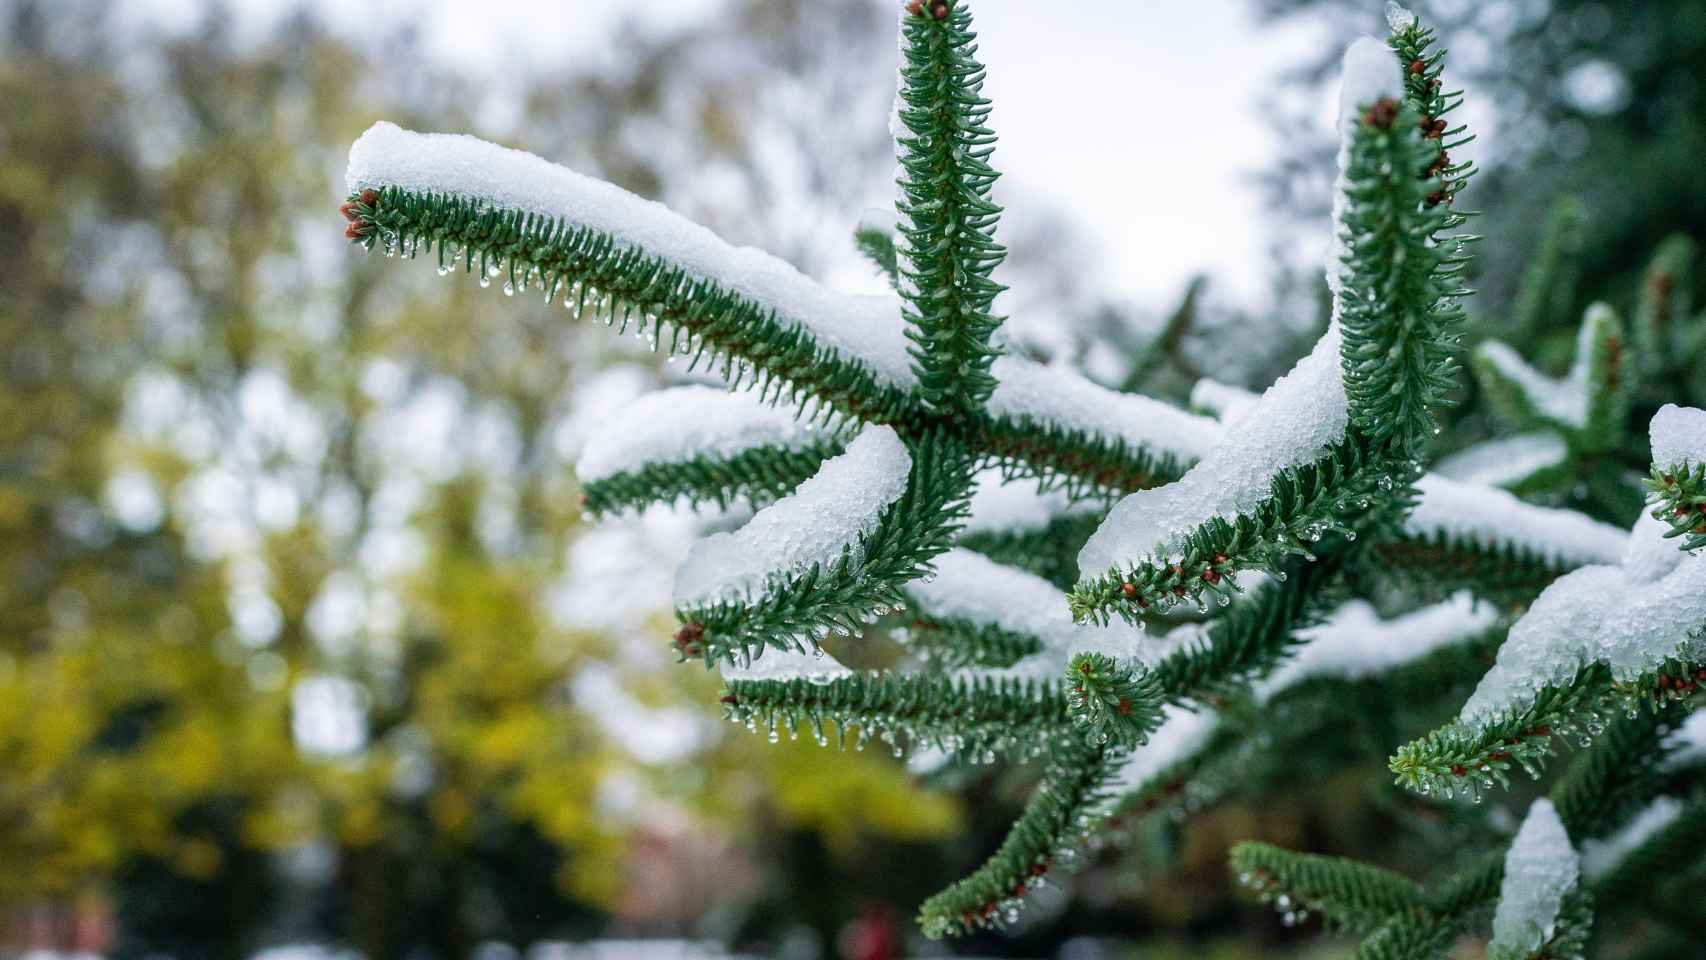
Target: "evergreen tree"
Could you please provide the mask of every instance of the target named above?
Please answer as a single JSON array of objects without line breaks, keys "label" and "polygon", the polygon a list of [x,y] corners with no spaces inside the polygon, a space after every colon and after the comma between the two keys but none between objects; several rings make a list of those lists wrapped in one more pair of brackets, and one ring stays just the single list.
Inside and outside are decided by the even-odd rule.
[{"label": "evergreen tree", "polygon": [[[1315,911],[1362,938],[1366,957],[1436,957],[1491,905],[1497,955],[1568,957],[1642,907],[1606,884],[1655,885],[1650,919],[1666,922],[1664,877],[1629,870],[1697,830],[1700,783],[1684,719],[1706,674],[1706,554],[1700,550],[1706,411],[1666,405],[1651,421],[1653,509],[1629,530],[1521,499],[1497,485],[1425,472],[1463,354],[1462,273],[1473,242],[1459,198],[1474,171],[1450,155],[1468,140],[1431,31],[1393,5],[1386,43],[1363,38],[1344,53],[1329,327],[1311,352],[1261,397],[1205,390],[1196,414],[1014,356],[1002,335],[993,134],[968,0],[911,0],[900,12],[902,62],[895,115],[898,195],[894,228],[866,220],[855,237],[899,296],[852,297],[829,291],[765,254],[731,245],[661,207],[528,155],[475,140],[374,125],[351,149],[346,235],[358,245],[459,270],[635,333],[735,391],[687,385],[647,397],[608,425],[577,466],[588,510],[608,513],[666,501],[756,509],[744,525],[700,540],[675,575],[676,654],[721,670],[725,713],[755,730],[861,746],[873,738],[953,765],[1036,759],[1042,777],[1004,842],[977,871],[923,903],[919,923],[930,937],[1001,925],[1113,822],[1200,808],[1262,768],[1326,756],[1338,735],[1391,747],[1396,780],[1440,813],[1476,820],[1462,801],[1504,787],[1517,767],[1538,778],[1560,735],[1586,746],[1510,837],[1455,872],[1418,882],[1372,866],[1249,844],[1232,852],[1236,871],[1294,922]],[[1611,307],[1594,307],[1585,318],[1577,367],[1562,383],[1534,373],[1512,352],[1484,345],[1473,361],[1489,398],[1522,427],[1555,431],[1554,447],[1586,458],[1626,443],[1631,383],[1681,362],[1701,338],[1664,322],[1629,337]],[[876,623],[913,655],[904,670],[856,671],[823,649],[851,653]]]}]

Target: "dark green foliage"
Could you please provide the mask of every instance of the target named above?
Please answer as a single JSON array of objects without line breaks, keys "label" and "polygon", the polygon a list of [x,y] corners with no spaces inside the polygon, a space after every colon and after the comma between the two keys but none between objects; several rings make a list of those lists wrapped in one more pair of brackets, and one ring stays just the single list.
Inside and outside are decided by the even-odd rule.
[{"label": "dark green foliage", "polygon": [[1311,545],[1330,532],[1354,539],[1371,503],[1391,498],[1394,471],[1401,469],[1383,451],[1350,437],[1316,461],[1284,469],[1273,481],[1271,492],[1250,514],[1240,514],[1229,520],[1217,516],[1188,534],[1170,561],[1148,558],[1128,568],[1080,583],[1070,595],[1074,616],[1107,623],[1111,612],[1133,622],[1153,610],[1165,609],[1184,601],[1199,601],[1206,594],[1227,602],[1238,589],[1234,575],[1245,570],[1275,570],[1289,557],[1314,558]]},{"label": "dark green foliage", "polygon": [[1132,446],[1122,439],[1093,434],[1025,416],[985,416],[977,422],[978,435],[987,454],[1017,475],[1034,475],[1076,497],[1090,497],[1124,493],[1159,486],[1180,478],[1188,465],[1169,452],[1156,452]]},{"label": "dark green foliage", "polygon": [[1103,654],[1081,653],[1074,656],[1068,666],[1065,679],[1074,720],[1088,731],[1091,741],[1098,744],[1110,744],[1127,750],[1140,746],[1161,723],[1161,691],[1159,681],[1140,665],[1123,664]]},{"label": "dark green foliage", "polygon": [[997,851],[974,873],[926,901],[920,909],[919,924],[925,935],[933,938],[1004,924],[1026,893],[1063,859],[1072,859],[1078,838],[1096,825],[1106,783],[1123,755],[1118,750],[1074,742],[1075,738],[1059,741],[1029,802]]},{"label": "dark green foliage", "polygon": [[1423,910],[1419,891],[1412,881],[1389,871],[1340,858],[1295,853],[1261,843],[1241,843],[1230,851],[1229,862],[1240,881],[1287,914],[1319,912],[1331,923],[1356,935],[1370,934],[1398,915],[1420,915]]},{"label": "dark green foliage", "polygon": [[1435,430],[1432,410],[1441,404],[1454,383],[1462,310],[1455,300],[1466,294],[1454,277],[1468,261],[1462,239],[1442,234],[1461,218],[1450,211],[1448,182],[1430,173],[1442,154],[1438,138],[1424,137],[1420,129],[1430,121],[1410,104],[1393,112],[1370,104],[1370,110],[1350,144],[1345,175],[1343,282],[1337,300],[1343,335],[1341,352],[1351,424],[1360,434],[1378,443],[1393,439],[1400,449],[1418,453]]},{"label": "dark green foliage", "polygon": [[818,344],[799,326],[783,322],[773,310],[597,230],[522,211],[494,208],[468,198],[416,193],[389,186],[366,199],[357,194],[349,200],[361,243],[412,256],[436,250],[440,269],[460,267],[485,279],[496,266],[509,288],[518,292],[537,287],[549,302],[562,298],[578,316],[590,309],[624,333],[631,325],[675,353],[689,353],[695,366],[708,357],[731,377],[749,375],[764,392],[796,402],[814,399],[860,419],[888,422],[906,416],[916,403],[899,390],[878,380],[862,362]]},{"label": "dark green foliage", "polygon": [[947,668],[976,666],[989,667],[1009,667],[1021,658],[1041,651],[1042,643],[1035,637],[1005,629],[997,624],[975,622],[961,618],[935,616],[928,613],[910,592],[906,592],[908,608],[917,611],[904,627],[894,630],[895,638],[936,666]]},{"label": "dark green foliage", "polygon": [[1395,589],[1402,589],[1426,597],[1442,597],[1464,589],[1473,592],[1477,598],[1505,607],[1527,604],[1555,579],[1570,570],[1525,545],[1516,543],[1485,543],[1436,532],[1430,535],[1405,537],[1384,541],[1373,546],[1371,555],[1380,562],[1373,572],[1382,582]]},{"label": "dark green foliage", "polygon": [[707,608],[676,611],[684,626],[676,637],[676,648],[682,657],[703,657],[707,662],[751,652],[766,645],[788,650],[809,644],[813,636],[832,631],[859,633],[863,620],[874,612],[905,605],[901,586],[928,573],[930,560],[947,550],[965,514],[974,458],[954,434],[936,432],[908,445],[914,462],[905,492],[883,515],[874,529],[861,537],[857,550],[848,550],[828,569],[817,566],[795,578],[779,579],[753,598],[722,601]]},{"label": "dark green foliage", "polygon": [[[1593,304],[1584,314],[1577,342],[1577,354],[1571,378],[1561,383],[1532,370],[1506,346],[1491,340],[1477,349],[1472,366],[1482,392],[1494,412],[1514,430],[1548,429],[1562,435],[1574,457],[1592,456],[1620,448],[1626,436],[1633,380],[1637,372],[1629,353],[1622,319],[1606,304]],[[1559,395],[1581,391],[1580,410],[1566,413],[1557,409],[1530,387],[1530,382],[1542,383],[1542,393]]]},{"label": "dark green foliage", "polygon": [[583,508],[593,515],[645,508],[654,503],[672,503],[682,499],[693,504],[711,503],[723,508],[742,498],[761,503],[784,496],[816,472],[824,460],[842,453],[842,443],[827,438],[798,448],[758,447],[727,457],[706,456],[675,462],[652,462],[637,470],[615,474],[583,484]]},{"label": "dark green foliage", "polygon": [[899,267],[901,297],[923,404],[938,412],[976,412],[997,383],[988,371],[999,350],[990,340],[1000,321],[989,310],[1001,286],[990,279],[991,271],[1005,258],[1005,249],[992,239],[1000,210],[987,196],[998,174],[988,164],[996,136],[985,124],[991,104],[980,94],[985,71],[975,58],[976,45],[967,3],[955,1],[925,5],[902,19],[903,52],[898,117],[906,132],[897,132],[900,177],[899,228],[906,256]]},{"label": "dark green foliage", "polygon": [[763,727],[770,731],[810,729],[820,743],[828,743],[827,723],[836,726],[842,744],[851,730],[861,745],[872,734],[888,740],[899,750],[902,736],[916,745],[927,743],[977,756],[992,752],[1034,751],[1043,733],[1064,728],[1069,722],[1066,698],[1057,681],[1007,678],[957,679],[937,674],[900,675],[891,673],[867,673],[820,683],[807,679],[729,681],[723,700],[728,716],[753,728]]},{"label": "dark green foliage", "polygon": [[1700,347],[1699,331],[1688,331],[1686,322],[1691,308],[1692,268],[1696,253],[1694,241],[1686,235],[1676,235],[1666,239],[1657,250],[1642,279],[1634,321],[1634,336],[1641,360],[1643,376],[1656,378],[1691,354],[1689,347]]},{"label": "dark green foliage", "polygon": [[1668,523],[1667,537],[1680,538],[1679,545],[1684,551],[1694,551],[1706,546],[1706,462],[1696,464],[1655,465],[1647,485],[1653,496],[1652,517]]},{"label": "dark green foliage", "polygon": [[1597,663],[1582,667],[1566,685],[1543,687],[1530,705],[1512,710],[1494,722],[1465,726],[1453,723],[1399,749],[1389,764],[1399,783],[1427,795],[1437,794],[1449,800],[1458,795],[1477,796],[1497,783],[1508,787],[1511,768],[1520,767],[1536,778],[1552,750],[1554,736],[1576,733],[1601,722],[1611,709],[1609,669]]},{"label": "dark green foliage", "polygon": [[1338,602],[1344,599],[1342,577],[1350,545],[1338,540],[1314,563],[1296,558],[1279,571],[1280,578],[1268,582],[1216,620],[1205,639],[1164,657],[1152,668],[1166,696],[1173,702],[1212,704],[1222,698],[1240,693],[1251,679],[1263,675],[1284,658],[1296,641],[1294,632],[1316,624]]},{"label": "dark green foliage", "polygon": [[855,229],[854,237],[855,246],[879,271],[888,281],[891,287],[898,288],[899,282],[897,253],[894,236],[890,231],[867,224],[862,224]]},{"label": "dark green foliage", "polygon": [[1568,196],[1556,202],[1548,214],[1538,248],[1526,268],[1506,326],[1509,336],[1518,341],[1525,341],[1537,333],[1565,323],[1576,289],[1576,276],[1580,268],[1579,260],[1588,214],[1586,208],[1579,198]]}]

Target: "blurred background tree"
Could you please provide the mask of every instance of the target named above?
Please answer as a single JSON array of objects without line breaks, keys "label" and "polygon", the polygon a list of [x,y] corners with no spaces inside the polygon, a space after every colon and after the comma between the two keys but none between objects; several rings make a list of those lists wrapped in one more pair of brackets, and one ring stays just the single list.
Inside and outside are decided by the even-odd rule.
[{"label": "blurred background tree", "polygon": [[[894,4],[884,0],[729,0],[687,32],[623,30],[601,61],[515,72],[493,87],[434,63],[408,28],[366,28],[357,42],[304,13],[257,32],[221,13],[172,32],[100,0],[0,0],[0,709],[0,947],[80,945],[122,956],[234,957],[292,940],[346,944],[370,956],[467,956],[478,944],[619,935],[705,938],[789,956],[891,956],[908,944],[911,906],[987,853],[1019,804],[1023,778],[986,771],[949,790],[919,786],[889,757],[763,743],[708,713],[716,678],[666,666],[668,571],[700,526],[739,518],[652,515],[585,531],[570,467],[588,422],[676,374],[638,344],[620,344],[542,304],[512,311],[495,294],[346,256],[333,212],[348,142],[376,118],[497,138],[616,182],[833,281],[870,282],[846,238],[862,204],[890,195]],[[1566,363],[1580,305],[1597,296],[1626,305],[1657,237],[1705,221],[1694,158],[1703,155],[1703,4],[1437,3],[1420,5],[1456,33],[1456,54],[1508,130],[1473,202],[1486,211],[1478,311],[1497,335],[1552,200],[1571,192],[1592,210],[1576,301],[1518,344],[1526,355]],[[973,938],[954,950],[1090,956],[1135,939],[1238,954],[1305,943],[1230,891],[1221,853],[1229,837],[1363,856],[1384,847],[1400,801],[1292,770],[1277,794],[1231,798],[1187,822],[1152,823],[1011,938]],[[1198,375],[1259,386],[1292,361],[1316,318],[1318,269],[1278,271],[1269,307],[1234,310],[1182,276],[1178,307],[1156,313],[1094,298],[1076,272],[1091,243],[1066,215],[1004,221],[1005,279],[1027,299],[1002,304],[1020,350],[1182,402]],[[1299,151],[1273,161],[1276,210],[1307,211],[1326,196],[1318,143],[1294,135]],[[1255,0],[1254,10],[1372,30],[1373,5],[1342,0]],[[1275,115],[1297,122],[1338,43],[1277,92]]]}]

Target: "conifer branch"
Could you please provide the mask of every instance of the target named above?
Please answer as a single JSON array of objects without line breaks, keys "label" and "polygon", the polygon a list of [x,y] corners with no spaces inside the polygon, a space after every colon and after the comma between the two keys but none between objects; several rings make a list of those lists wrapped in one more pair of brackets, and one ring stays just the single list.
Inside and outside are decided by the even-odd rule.
[{"label": "conifer branch", "polygon": [[1691,273],[1696,251],[1694,241],[1686,235],[1673,235],[1661,243],[1646,271],[1638,295],[1634,323],[1634,340],[1640,363],[1640,373],[1650,378],[1681,360],[1688,360],[1688,353],[1678,351],[1690,307]]},{"label": "conifer branch", "polygon": [[998,850],[975,872],[924,902],[918,918],[922,932],[932,939],[1004,925],[1017,918],[1019,903],[1051,870],[1076,861],[1076,844],[1101,818],[1099,813],[1107,798],[1105,788],[1122,753],[1113,748],[1066,741],[1051,755],[1039,784]]},{"label": "conifer branch", "polygon": [[819,744],[828,744],[831,724],[842,747],[851,732],[860,747],[868,736],[878,736],[893,744],[898,756],[905,741],[915,747],[927,744],[976,755],[1034,752],[1042,746],[1041,734],[1069,725],[1067,700],[1057,678],[926,674],[864,673],[820,683],[806,678],[727,681],[722,699],[727,717],[754,729],[765,727],[775,739],[780,731],[810,730]]},{"label": "conifer branch", "polygon": [[899,289],[898,261],[893,222],[879,223],[864,219],[856,227],[854,233],[855,246],[871,263],[887,281],[892,289]]},{"label": "conifer branch", "polygon": [[878,378],[869,364],[817,341],[802,325],[785,323],[773,308],[602,230],[518,209],[498,207],[470,198],[386,186],[359,190],[345,203],[352,239],[370,249],[376,247],[411,258],[433,252],[443,273],[459,267],[486,283],[502,276],[507,292],[541,291],[548,302],[562,301],[576,316],[595,315],[621,333],[632,330],[671,353],[690,356],[689,371],[704,362],[732,381],[750,380],[759,392],[799,404],[811,399],[847,415],[878,422],[901,420],[915,409],[915,401],[900,388]]},{"label": "conifer branch", "polygon": [[1341,352],[1351,424],[1364,436],[1378,443],[1393,439],[1403,449],[1417,453],[1434,431],[1433,408],[1439,406],[1454,383],[1456,346],[1464,315],[1457,299],[1467,293],[1454,278],[1467,262],[1463,239],[1444,232],[1462,219],[1447,204],[1455,188],[1435,171],[1443,155],[1438,141],[1421,133],[1430,122],[1416,107],[1383,101],[1371,105],[1348,150],[1343,216],[1344,272],[1337,303],[1343,332]]},{"label": "conifer branch", "polygon": [[645,463],[636,470],[622,471],[582,483],[583,510],[595,515],[642,509],[654,503],[686,502],[694,505],[712,503],[721,508],[741,499],[760,504],[783,496],[818,471],[824,460],[842,453],[844,445],[830,436],[797,447],[769,446],[751,448],[729,456],[701,456],[682,461]]},{"label": "conifer branch", "polygon": [[1680,549],[1691,552],[1706,547],[1706,461],[1692,464],[1685,461],[1679,464],[1663,465],[1655,464],[1646,483],[1653,501],[1651,516],[1668,524],[1665,537],[1680,538]]},{"label": "conifer branch", "polygon": [[1516,541],[1486,543],[1474,538],[1435,531],[1429,534],[1397,538],[1373,545],[1372,553],[1380,562],[1373,572],[1387,585],[1429,596],[1443,596],[1467,589],[1481,599],[1505,607],[1528,603],[1555,579],[1580,565],[1549,557],[1533,546]]},{"label": "conifer branch", "polygon": [[989,370],[999,350],[990,340],[1001,321],[989,312],[1000,287],[989,275],[1005,256],[1005,249],[993,240],[1000,209],[987,196],[998,175],[988,163],[996,137],[986,123],[991,103],[980,94],[985,70],[975,57],[976,46],[968,5],[960,0],[933,0],[902,17],[903,51],[896,115],[906,132],[897,134],[897,154],[902,173],[899,183],[899,286],[920,396],[927,409],[940,412],[975,412],[997,383]]},{"label": "conifer branch", "polygon": [[998,624],[974,621],[966,618],[937,616],[928,613],[914,592],[904,591],[909,609],[916,611],[911,619],[890,633],[896,640],[937,666],[944,668],[969,667],[1009,667],[1024,657],[1042,652],[1042,642],[1036,637],[1007,629]]},{"label": "conifer branch", "polygon": [[1158,679],[1142,666],[1123,663],[1101,653],[1079,653],[1068,664],[1065,681],[1074,722],[1087,729],[1092,742],[1129,750],[1141,745],[1161,723],[1162,690]]},{"label": "conifer branch", "polygon": [[1512,338],[1520,342],[1526,341],[1536,333],[1564,322],[1574,297],[1588,210],[1578,197],[1567,196],[1554,203],[1543,226],[1539,248],[1528,262],[1512,310],[1508,326]]},{"label": "conifer branch", "polygon": [[1368,935],[1399,916],[1420,916],[1424,910],[1420,893],[1414,882],[1393,872],[1341,858],[1295,853],[1262,843],[1248,842],[1234,846],[1229,855],[1230,866],[1241,882],[1287,917],[1288,926],[1302,920],[1311,912],[1320,912],[1329,922],[1354,934]]},{"label": "conifer branch", "polygon": [[936,433],[910,445],[913,464],[903,496],[885,511],[876,528],[861,537],[857,549],[847,550],[830,567],[815,566],[797,577],[777,576],[755,597],[720,600],[708,607],[676,611],[683,625],[674,641],[682,658],[700,657],[708,661],[750,655],[765,646],[791,651],[812,638],[834,632],[857,633],[868,619],[905,604],[903,586],[929,573],[929,561],[948,549],[966,512],[966,496],[975,462],[960,440],[951,433]]},{"label": "conifer branch", "polygon": [[1618,448],[1627,434],[1627,415],[1635,369],[1627,350],[1622,322],[1615,311],[1603,304],[1594,304],[1584,313],[1571,372],[1561,381],[1534,370],[1512,348],[1494,339],[1479,345],[1472,360],[1473,372],[1492,409],[1515,430],[1550,429],[1563,436],[1573,454],[1595,454]]}]

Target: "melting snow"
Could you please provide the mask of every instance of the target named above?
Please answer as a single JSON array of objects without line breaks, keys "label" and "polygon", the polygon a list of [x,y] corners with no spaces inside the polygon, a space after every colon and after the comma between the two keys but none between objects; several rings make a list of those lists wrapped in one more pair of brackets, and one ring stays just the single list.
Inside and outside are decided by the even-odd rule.
[{"label": "melting snow", "polygon": [[727,458],[763,445],[795,450],[825,436],[824,430],[796,418],[790,410],[764,404],[753,395],[703,386],[684,386],[651,393],[623,406],[590,435],[575,467],[582,483],[604,479],[614,474],[634,471],[653,463],[678,463],[705,457]]},{"label": "melting snow", "polygon": [[1564,895],[1577,885],[1580,860],[1553,805],[1544,798],[1534,801],[1507,854],[1499,901],[1493,922],[1493,938],[1489,946],[1489,956],[1497,950],[1513,956],[1530,956],[1553,937]]}]

